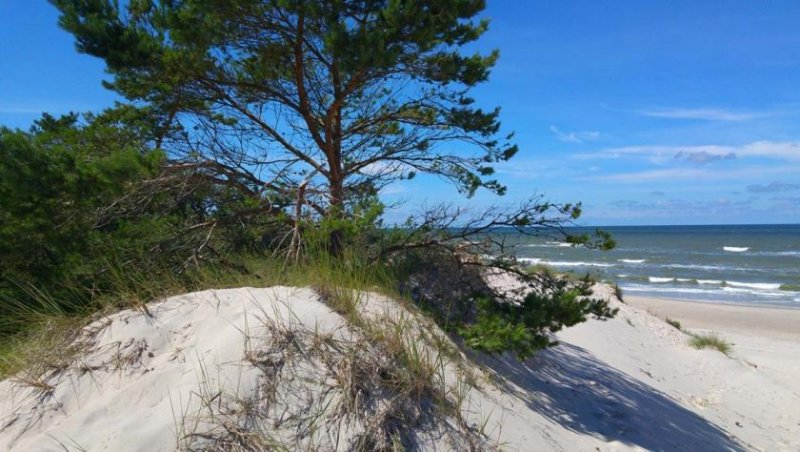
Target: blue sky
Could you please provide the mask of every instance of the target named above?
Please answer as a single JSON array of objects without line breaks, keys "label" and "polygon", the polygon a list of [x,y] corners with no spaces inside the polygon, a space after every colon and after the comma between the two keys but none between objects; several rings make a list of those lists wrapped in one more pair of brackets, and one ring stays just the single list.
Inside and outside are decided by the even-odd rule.
[{"label": "blue sky", "polygon": [[[555,201],[584,201],[583,224],[683,224],[800,223],[800,26],[800,1],[680,1],[662,2],[530,1],[490,0],[486,14],[493,22],[477,49],[499,48],[502,54],[489,82],[475,90],[474,95],[485,106],[501,105],[504,130],[514,131],[521,151],[513,161],[498,167],[498,175],[510,188],[503,199],[481,193],[467,203],[479,206],[514,202],[538,192]],[[103,66],[99,60],[75,52],[71,36],[57,27],[57,13],[48,3],[11,0],[0,3],[0,125],[25,128],[43,111],[58,113],[101,109],[114,103],[115,95],[102,88]],[[405,202],[389,218],[400,218],[420,204],[444,201],[463,202],[454,190],[433,179],[424,177],[390,187],[387,200]]]}]

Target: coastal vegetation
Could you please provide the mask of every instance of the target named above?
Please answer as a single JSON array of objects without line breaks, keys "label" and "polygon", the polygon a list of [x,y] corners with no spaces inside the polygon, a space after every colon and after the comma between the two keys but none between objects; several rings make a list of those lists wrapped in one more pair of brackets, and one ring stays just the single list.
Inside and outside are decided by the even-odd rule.
[{"label": "coastal vegetation", "polygon": [[[104,313],[132,306],[147,313],[147,302],[173,294],[208,288],[285,284],[325,288],[321,293],[364,288],[394,295],[420,307],[470,347],[493,353],[510,351],[523,358],[553,343],[548,334],[591,317],[608,318],[615,313],[604,300],[591,297],[591,280],[521,270],[514,261],[512,249],[492,235],[497,231],[553,236],[572,244],[604,249],[615,246],[608,233],[569,235],[563,227],[581,216],[581,204],[549,202],[539,195],[514,206],[473,211],[455,206],[436,206],[413,215],[402,225],[384,225],[380,191],[391,183],[416,177],[437,177],[453,184],[467,197],[482,189],[501,196],[507,190],[494,176],[493,164],[511,159],[518,152],[510,134],[500,134],[499,109],[483,110],[468,94],[471,88],[487,80],[498,53],[464,55],[460,48],[480,38],[489,23],[475,18],[484,6],[483,1],[364,2],[170,2],[53,0],[61,13],[60,24],[76,36],[78,51],[102,58],[112,79],[106,84],[127,100],[104,112],[41,117],[28,131],[0,129],[0,366],[5,376],[28,366],[60,366],[71,351],[54,344],[72,338],[76,328]],[[510,272],[532,291],[516,304],[482,282],[486,271]]]},{"label": "coastal vegetation", "polygon": [[695,348],[699,349],[710,348],[715,349],[726,355],[730,352],[731,345],[714,333],[709,334],[692,334],[691,336],[690,345]]},{"label": "coastal vegetation", "polygon": [[677,320],[667,317],[665,320],[667,324],[668,324],[676,329],[680,331],[683,331],[681,323]]}]

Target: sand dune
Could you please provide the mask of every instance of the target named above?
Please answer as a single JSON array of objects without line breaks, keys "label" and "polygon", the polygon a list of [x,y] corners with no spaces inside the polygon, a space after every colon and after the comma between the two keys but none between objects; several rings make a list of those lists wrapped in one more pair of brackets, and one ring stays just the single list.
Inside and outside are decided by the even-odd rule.
[{"label": "sand dune", "polygon": [[[370,420],[386,413],[392,402],[375,396],[366,416],[344,416],[333,407],[347,406],[338,378],[348,356],[372,349],[356,326],[324,304],[313,290],[278,287],[265,289],[248,288],[199,292],[150,304],[150,314],[129,310],[96,322],[84,331],[88,351],[69,367],[44,377],[37,386],[13,378],[0,383],[0,448],[8,450],[130,450],[153,451],[206,446],[254,430],[291,449],[349,450],[371,429]],[[735,343],[730,357],[713,350],[695,350],[688,345],[688,336],[645,310],[613,300],[621,313],[609,322],[590,321],[557,334],[562,344],[522,363],[508,356],[493,356],[471,353],[470,362],[443,361],[439,382],[447,395],[459,393],[459,413],[430,417],[423,413],[404,439],[415,448],[429,450],[492,449],[515,450],[797,450],[800,446],[800,357],[787,349],[785,358],[795,366],[754,365],[744,343]],[[382,295],[366,294],[360,298],[359,312],[372,319],[412,317],[413,328],[404,329],[421,348],[434,349],[432,339],[444,335]],[[247,416],[246,401],[262,407],[262,420]],[[313,407],[318,414],[311,429],[301,419]],[[296,352],[286,353],[293,340]]]}]

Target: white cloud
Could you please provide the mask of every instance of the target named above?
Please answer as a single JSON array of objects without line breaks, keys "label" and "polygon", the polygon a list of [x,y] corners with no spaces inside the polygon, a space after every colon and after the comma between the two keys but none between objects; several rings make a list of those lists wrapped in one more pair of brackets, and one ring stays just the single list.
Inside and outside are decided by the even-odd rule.
[{"label": "white cloud", "polygon": [[638,113],[642,115],[652,117],[671,119],[692,119],[714,121],[743,121],[771,116],[775,113],[767,112],[736,112],[722,109],[706,108],[673,108],[671,109],[645,110]]},{"label": "white cloud", "polygon": [[763,157],[789,160],[792,161],[800,161],[800,143],[796,142],[782,142],[760,141],[742,146],[739,150],[733,151],[742,156]]},{"label": "white cloud", "polygon": [[760,141],[737,146],[711,145],[673,146],[656,145],[634,146],[606,149],[591,153],[574,154],[573,158],[584,160],[600,160],[638,157],[645,158],[655,164],[664,164],[677,159],[697,163],[707,163],[711,161],[738,158],[767,158],[793,162],[800,161],[800,142],[782,142]]},{"label": "white cloud", "polygon": [[736,158],[736,154],[732,152],[729,152],[725,154],[710,153],[706,151],[693,152],[681,151],[674,155],[674,158],[680,160],[698,164],[703,164],[723,160],[730,160]]},{"label": "white cloud", "polygon": [[578,143],[582,143],[586,141],[594,141],[598,139],[601,134],[597,131],[566,132],[560,131],[556,126],[552,125],[548,128],[556,137],[559,140],[565,142]]},{"label": "white cloud", "polygon": [[675,181],[679,180],[698,181],[727,180],[733,180],[750,178],[755,175],[762,176],[774,174],[791,174],[800,173],[800,169],[792,166],[783,165],[770,167],[760,166],[750,166],[724,170],[714,170],[703,168],[674,168],[638,171],[622,173],[608,174],[583,178],[585,180],[626,183],[644,183],[658,181]]}]

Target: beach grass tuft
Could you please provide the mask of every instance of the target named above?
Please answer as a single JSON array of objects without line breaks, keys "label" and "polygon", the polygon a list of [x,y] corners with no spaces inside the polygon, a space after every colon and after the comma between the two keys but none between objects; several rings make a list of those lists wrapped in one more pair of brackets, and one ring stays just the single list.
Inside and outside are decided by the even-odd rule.
[{"label": "beach grass tuft", "polygon": [[728,355],[730,351],[731,345],[715,333],[709,334],[695,334],[690,341],[691,346],[697,349],[713,348],[716,349],[724,354]]},{"label": "beach grass tuft", "polygon": [[613,289],[614,287],[614,292],[616,297],[620,302],[625,303],[623,297],[623,291],[621,287],[617,284],[614,284]]},{"label": "beach grass tuft", "polygon": [[683,331],[681,323],[678,321],[668,317],[665,319],[666,323],[667,323],[673,327],[678,330]]}]

